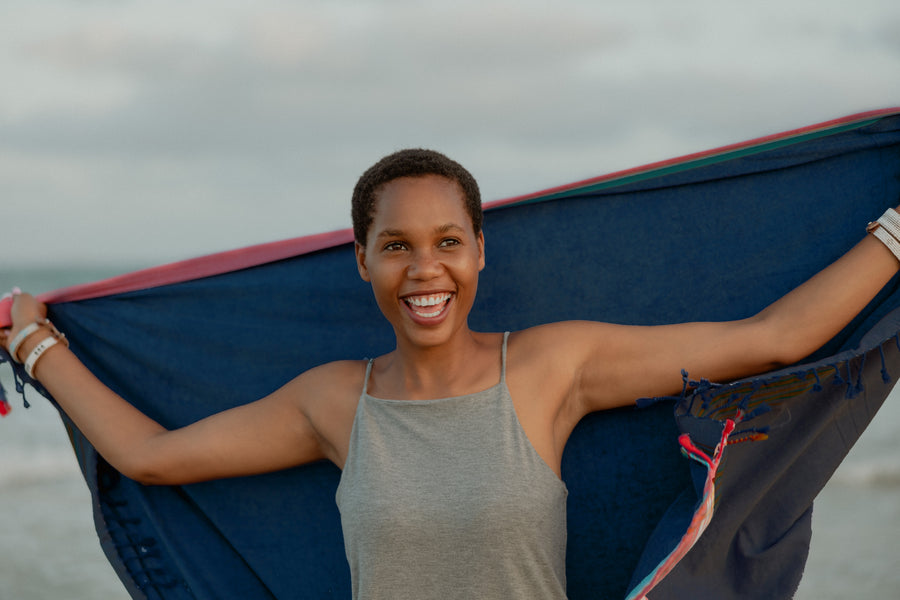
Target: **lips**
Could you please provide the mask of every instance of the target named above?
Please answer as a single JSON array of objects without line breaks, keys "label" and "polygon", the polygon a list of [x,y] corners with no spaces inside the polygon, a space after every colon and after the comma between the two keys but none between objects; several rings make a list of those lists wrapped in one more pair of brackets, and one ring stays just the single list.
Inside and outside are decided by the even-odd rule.
[{"label": "lips", "polygon": [[441,315],[451,300],[453,294],[448,292],[407,296],[402,299],[413,314],[422,319],[428,319],[437,317]]}]

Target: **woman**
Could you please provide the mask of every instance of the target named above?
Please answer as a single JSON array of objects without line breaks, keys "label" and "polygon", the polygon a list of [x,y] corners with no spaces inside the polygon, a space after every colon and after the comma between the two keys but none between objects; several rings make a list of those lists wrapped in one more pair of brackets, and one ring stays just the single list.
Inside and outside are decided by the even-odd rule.
[{"label": "woman", "polygon": [[46,309],[27,294],[15,298],[12,328],[0,334],[0,344],[15,351],[104,457],[127,476],[148,484],[178,484],[275,470],[326,458],[344,470],[337,494],[356,598],[480,597],[565,598],[565,487],[559,478],[562,452],[575,424],[589,412],[632,404],[635,398],[671,394],[682,389],[681,371],[723,382],[795,362],[823,344],[852,319],[897,271],[887,221],[832,266],[752,318],[732,322],[640,327],[582,322],[554,323],[509,334],[473,332],[467,322],[486,257],[477,184],[461,166],[434,152],[408,149],[384,158],[361,177],[354,192],[353,209],[357,264],[361,278],[371,283],[378,306],[395,331],[396,349],[371,361],[339,361],[304,372],[267,398],[218,414],[178,430],[168,432],[103,386],[62,344],[51,345],[54,333],[41,319]]}]

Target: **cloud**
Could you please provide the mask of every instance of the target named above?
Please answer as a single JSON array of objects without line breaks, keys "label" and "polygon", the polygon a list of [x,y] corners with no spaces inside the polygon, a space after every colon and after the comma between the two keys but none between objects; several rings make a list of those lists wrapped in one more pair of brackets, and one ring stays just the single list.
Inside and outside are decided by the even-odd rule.
[{"label": "cloud", "polygon": [[130,4],[99,2],[11,3],[0,41],[0,75],[11,84],[0,97],[0,172],[12,218],[25,219],[39,207],[56,239],[69,219],[79,214],[86,234],[75,249],[48,244],[43,255],[24,250],[26,239],[12,239],[11,260],[103,259],[118,241],[110,232],[150,222],[158,233],[138,237],[133,256],[162,260],[347,225],[345,201],[357,175],[382,154],[409,145],[436,147],[463,161],[480,178],[486,199],[516,194],[869,109],[900,103],[900,47],[894,34],[900,21],[900,7],[893,1],[862,0],[850,8],[840,1],[750,4],[704,1],[627,3],[427,2],[222,2]]}]

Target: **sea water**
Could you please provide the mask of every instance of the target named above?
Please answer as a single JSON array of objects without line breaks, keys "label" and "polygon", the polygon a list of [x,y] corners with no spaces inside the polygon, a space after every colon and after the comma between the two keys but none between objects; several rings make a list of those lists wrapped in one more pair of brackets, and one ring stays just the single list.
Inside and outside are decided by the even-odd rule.
[{"label": "sea water", "polygon": [[[0,421],[0,600],[115,600],[129,597],[102,553],[92,521],[90,495],[80,473],[59,418],[48,402],[31,392],[31,409],[24,409],[20,399],[12,396],[13,413]],[[896,598],[900,589],[900,429],[900,391],[896,389],[815,503],[812,546],[804,577],[795,599],[801,600],[854,600]],[[81,269],[20,273],[0,272],[0,285],[16,284],[30,291],[40,292],[113,274],[112,270],[85,270]],[[0,380],[9,393],[14,389],[8,366],[0,366]]]}]

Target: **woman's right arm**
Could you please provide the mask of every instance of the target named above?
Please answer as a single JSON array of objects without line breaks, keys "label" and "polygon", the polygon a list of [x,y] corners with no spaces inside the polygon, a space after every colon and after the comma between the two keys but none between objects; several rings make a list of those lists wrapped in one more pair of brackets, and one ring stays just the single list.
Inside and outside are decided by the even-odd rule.
[{"label": "woman's right arm", "polygon": [[[301,400],[318,387],[316,374],[312,372],[302,375],[263,399],[219,413],[182,428],[170,431],[145,415],[99,381],[64,344],[57,344],[47,350],[34,366],[33,375],[45,387],[80,430],[110,464],[128,477],[147,484],[180,484],[273,471],[329,457],[324,443],[313,427]],[[0,342],[6,349],[18,331],[46,315],[46,307],[27,294],[15,297],[12,309],[12,328],[0,337]],[[17,349],[17,356],[24,360],[39,343],[50,336],[50,330],[42,327],[23,341]]]}]

